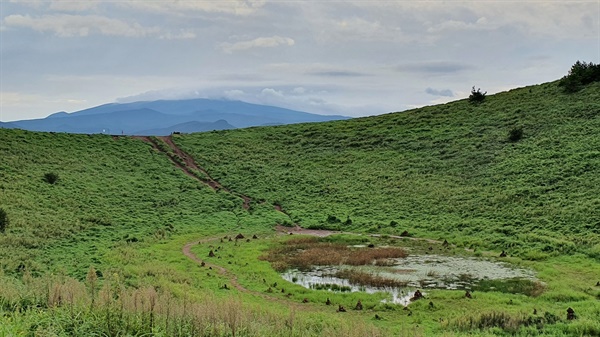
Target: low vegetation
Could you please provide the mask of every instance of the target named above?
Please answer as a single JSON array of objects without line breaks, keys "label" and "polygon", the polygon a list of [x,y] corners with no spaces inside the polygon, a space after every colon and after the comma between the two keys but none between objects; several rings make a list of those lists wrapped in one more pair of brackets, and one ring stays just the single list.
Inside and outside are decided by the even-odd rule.
[{"label": "low vegetation", "polygon": [[[172,136],[172,140],[225,188],[215,190],[202,181],[208,177],[204,172],[188,175],[179,168],[187,161],[159,139],[154,146],[138,138],[0,130],[0,335],[193,336],[390,336],[491,336],[591,336],[600,334],[600,278],[600,151],[600,84],[595,78],[596,65],[580,64],[563,80],[486,96],[483,104],[470,104],[469,99],[392,114],[327,123],[254,128]],[[401,258],[408,253],[462,255],[491,259],[534,270],[538,280],[509,283],[482,283],[467,298],[464,291],[432,289],[406,309],[383,301],[387,295],[308,289],[282,279],[275,269],[308,268],[316,264],[387,264],[389,258]],[[338,230],[363,234],[318,238],[278,235],[272,230],[276,224]],[[182,246],[200,241],[191,248],[198,260],[183,255]],[[339,307],[354,308],[360,300],[364,310],[340,311]],[[228,241],[240,232],[246,238]]]}]

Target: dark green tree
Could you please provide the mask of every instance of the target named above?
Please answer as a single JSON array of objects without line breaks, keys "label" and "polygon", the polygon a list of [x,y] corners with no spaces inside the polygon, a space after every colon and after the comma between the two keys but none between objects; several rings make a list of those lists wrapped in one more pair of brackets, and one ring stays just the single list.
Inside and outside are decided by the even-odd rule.
[{"label": "dark green tree", "polygon": [[568,93],[573,93],[578,91],[582,89],[585,85],[595,82],[600,81],[600,64],[596,65],[590,62],[591,63],[582,62],[578,60],[571,68],[568,74],[561,79],[559,83],[559,86],[563,87],[564,91]]},{"label": "dark green tree", "polygon": [[469,97],[469,102],[474,104],[478,104],[484,101],[486,96],[487,92],[483,92],[482,94],[480,87],[476,90],[475,91],[475,86],[473,86],[471,91],[471,95]]}]

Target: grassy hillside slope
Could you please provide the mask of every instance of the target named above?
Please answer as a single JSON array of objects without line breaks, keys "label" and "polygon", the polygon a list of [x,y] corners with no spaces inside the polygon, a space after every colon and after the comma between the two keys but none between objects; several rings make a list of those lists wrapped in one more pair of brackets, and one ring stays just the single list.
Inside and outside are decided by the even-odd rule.
[{"label": "grassy hillside slope", "polygon": [[[600,85],[596,83],[577,93],[566,94],[553,82],[488,96],[482,104],[474,105],[465,100],[403,112],[338,122],[226,131],[181,136],[175,140],[224,185],[253,197],[281,204],[291,215],[293,221],[305,226],[349,229],[398,234],[404,231],[421,236],[447,238],[472,248],[494,248],[534,259],[549,255],[582,251],[600,258]],[[509,136],[512,129],[522,129],[523,135],[519,141],[510,141]]]},{"label": "grassy hillside slope", "polygon": [[[4,234],[0,234],[0,268],[8,273],[15,273],[26,269],[35,274],[63,269],[69,274],[84,278],[89,265],[102,266],[105,262],[99,257],[120,245],[125,245],[129,242],[156,240],[176,233],[221,231],[239,225],[254,225],[267,224],[282,216],[265,207],[251,215],[241,210],[242,200],[227,193],[219,193],[187,176],[164,156],[139,140],[126,137],[119,137],[40,133],[15,130],[0,130],[0,206],[8,215],[10,223]],[[60,177],[54,185],[44,181],[44,175],[51,172]]]},{"label": "grassy hillside slope", "polygon": [[[592,84],[577,93],[565,95],[555,82],[488,96],[484,103],[474,106],[465,100],[393,114],[331,123],[266,127],[157,138],[141,138],[56,134],[0,129],[0,207],[10,220],[0,239],[0,336],[27,335],[56,336],[390,336],[583,336],[600,334],[599,283],[600,233],[600,83]],[[281,235],[272,230],[276,223],[382,234],[410,233],[417,240],[397,240],[391,237],[347,234],[323,238],[325,244],[391,246],[408,249],[410,255],[436,254],[501,262],[533,271],[537,279],[500,282],[473,291],[472,299],[463,290],[425,289],[426,299],[413,302],[406,308],[382,302],[387,294],[341,293],[310,289],[285,281],[265,258],[277,247],[290,247],[291,240],[304,241],[306,237]],[[338,313],[338,304],[352,309],[360,299],[365,309]],[[524,131],[521,139],[508,139],[512,129]],[[60,176],[54,185],[44,179],[48,172]],[[575,309],[577,320],[565,318],[567,307]],[[172,141],[189,153],[202,168],[198,168]],[[429,240],[422,238],[448,239],[449,245]],[[242,240],[228,240],[239,233],[247,236]],[[216,186],[216,191],[200,181],[204,179]],[[508,251],[509,257],[498,257],[500,250]],[[289,216],[273,208],[279,204]]]}]

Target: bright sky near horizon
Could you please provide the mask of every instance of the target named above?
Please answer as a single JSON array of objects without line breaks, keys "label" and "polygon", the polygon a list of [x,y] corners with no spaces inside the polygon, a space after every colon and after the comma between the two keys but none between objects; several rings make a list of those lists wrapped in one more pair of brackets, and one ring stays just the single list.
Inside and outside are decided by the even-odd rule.
[{"label": "bright sky near horizon", "polygon": [[272,105],[315,113],[367,116],[465,98],[473,85],[491,93],[522,86],[555,80],[565,75],[576,60],[600,63],[600,0],[580,1],[485,0],[477,1],[444,1],[226,0],[222,1],[150,0],[79,1],[61,0],[0,0],[0,121],[40,118],[58,111],[75,111],[105,103],[144,100],[194,98],[220,98]]}]

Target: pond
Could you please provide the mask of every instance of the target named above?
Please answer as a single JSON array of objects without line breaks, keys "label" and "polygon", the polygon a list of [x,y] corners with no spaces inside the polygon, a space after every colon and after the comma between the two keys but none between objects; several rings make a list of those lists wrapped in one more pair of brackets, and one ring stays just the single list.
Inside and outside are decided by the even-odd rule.
[{"label": "pond", "polygon": [[[521,279],[536,280],[533,271],[515,267],[505,262],[484,260],[471,257],[462,257],[435,255],[413,255],[405,258],[393,259],[393,263],[387,266],[363,266],[357,267],[343,266],[324,266],[314,267],[311,271],[288,270],[281,275],[284,279],[310,289],[326,289],[334,291],[349,291],[353,292],[362,291],[367,293],[388,292],[389,298],[383,301],[407,306],[416,289],[455,289],[470,290],[482,280],[508,280]],[[365,286],[352,284],[348,279],[334,276],[345,270],[349,271],[367,273],[387,279],[397,280],[407,285],[404,287],[383,287]]]}]

